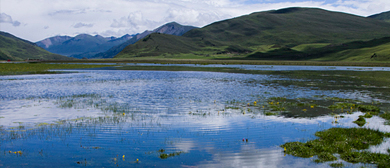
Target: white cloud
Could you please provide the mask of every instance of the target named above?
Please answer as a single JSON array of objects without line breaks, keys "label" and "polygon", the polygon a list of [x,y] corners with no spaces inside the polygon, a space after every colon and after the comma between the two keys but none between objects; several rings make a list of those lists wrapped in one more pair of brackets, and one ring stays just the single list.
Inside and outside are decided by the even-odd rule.
[{"label": "white cloud", "polygon": [[21,26],[20,25],[21,23],[20,22],[15,20],[14,22],[12,18],[12,17],[4,13],[0,13],[0,23],[9,23],[13,25],[15,27]]},{"label": "white cloud", "polygon": [[72,27],[75,28],[76,28],[89,27],[87,28],[93,27],[94,24],[91,24],[83,23],[80,22],[76,24]]},{"label": "white cloud", "polygon": [[[38,0],[34,1],[28,0],[1,0],[2,7],[1,22],[1,30],[9,32],[17,36],[28,40],[37,41],[55,35],[68,35],[72,36],[78,33],[97,33],[108,36],[120,36],[126,34],[131,34],[140,33],[146,30],[152,30],[165,23],[175,21],[181,24],[191,25],[201,27],[216,21],[222,20],[247,14],[254,12],[297,6],[304,7],[316,7],[364,16],[380,13],[390,9],[390,1],[386,0],[340,0],[336,1],[322,0],[308,0],[296,2],[296,0],[280,0],[276,2],[271,0],[255,0],[251,1],[245,0],[82,0],[69,0],[65,1],[55,0]],[[18,19],[18,21],[12,20],[11,16]],[[78,27],[78,29],[73,29],[69,27]],[[24,26],[20,26],[22,21]],[[45,29],[46,26],[51,29]],[[18,29],[14,28],[19,25]]]}]

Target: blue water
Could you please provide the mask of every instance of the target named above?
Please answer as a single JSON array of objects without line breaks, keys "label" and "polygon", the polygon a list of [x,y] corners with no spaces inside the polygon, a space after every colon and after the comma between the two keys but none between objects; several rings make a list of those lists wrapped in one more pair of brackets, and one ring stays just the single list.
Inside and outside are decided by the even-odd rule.
[{"label": "blue water", "polygon": [[[284,154],[283,150],[278,146],[290,141],[306,141],[315,138],[314,132],[337,126],[347,126],[358,115],[352,115],[340,121],[338,125],[332,124],[333,116],[324,116],[313,118],[288,118],[272,116],[266,116],[262,114],[261,104],[266,103],[269,97],[285,97],[289,99],[304,98],[311,98],[317,95],[326,95],[330,97],[357,99],[366,93],[357,91],[325,90],[294,86],[282,86],[270,81],[293,80],[279,77],[264,75],[206,72],[131,71],[109,70],[79,70],[79,73],[47,75],[0,76],[0,135],[0,166],[11,167],[78,167],[82,166],[99,167],[264,167],[329,167],[328,163],[316,164],[312,160],[316,158],[298,158]],[[162,148],[165,154],[179,154],[163,160],[159,158]],[[249,108],[246,104],[258,101],[259,106]],[[240,109],[227,109],[231,106],[236,106]],[[278,67],[278,69],[289,69],[289,67]],[[19,150],[23,154],[14,154]]]}]

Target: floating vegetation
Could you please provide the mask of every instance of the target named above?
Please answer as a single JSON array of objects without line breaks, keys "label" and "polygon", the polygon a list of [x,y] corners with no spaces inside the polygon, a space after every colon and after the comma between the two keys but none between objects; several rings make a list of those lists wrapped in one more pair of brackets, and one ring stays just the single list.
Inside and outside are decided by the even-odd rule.
[{"label": "floating vegetation", "polygon": [[314,160],[316,163],[320,163],[329,161],[333,161],[337,160],[337,156],[336,158],[333,154],[326,152],[322,152],[324,153],[320,153],[316,156],[318,156],[318,159]]},{"label": "floating vegetation", "polygon": [[8,151],[8,153],[13,154],[22,155],[24,153],[21,151]]},{"label": "floating vegetation", "polygon": [[380,117],[388,121],[385,122],[386,125],[390,125],[390,112],[386,112],[382,114],[381,113]]},{"label": "floating vegetation", "polygon": [[[337,160],[333,157],[335,153],[340,154],[341,158],[347,162],[358,163],[373,163],[379,165],[390,160],[390,155],[366,152],[359,152],[362,150],[368,149],[370,145],[378,145],[382,143],[385,137],[390,137],[390,133],[383,133],[379,131],[363,128],[330,128],[330,129],[323,131],[316,132],[315,134],[319,139],[312,140],[305,143],[299,142],[289,142],[280,146],[285,149],[285,153],[295,156],[300,157],[308,158],[317,155],[319,159],[315,162],[323,162]],[[369,156],[371,157],[371,159],[365,158]]]},{"label": "floating vegetation", "polygon": [[168,159],[166,158],[177,156],[185,152],[181,151],[180,152],[176,152],[167,154],[165,153],[161,153],[159,156],[160,159]]},{"label": "floating vegetation", "polygon": [[340,168],[344,167],[344,164],[340,162],[335,162],[337,163],[333,163],[329,164],[330,166],[336,168]]},{"label": "floating vegetation", "polygon": [[369,112],[374,115],[378,115],[380,111],[379,107],[372,105],[358,105],[357,108],[362,112]]},{"label": "floating vegetation", "polygon": [[365,120],[364,116],[360,115],[358,119],[355,121],[352,122],[354,123],[361,127],[365,125],[366,124],[366,120]]},{"label": "floating vegetation", "polygon": [[278,115],[278,113],[270,112],[266,112],[264,113],[267,117],[268,116]]}]

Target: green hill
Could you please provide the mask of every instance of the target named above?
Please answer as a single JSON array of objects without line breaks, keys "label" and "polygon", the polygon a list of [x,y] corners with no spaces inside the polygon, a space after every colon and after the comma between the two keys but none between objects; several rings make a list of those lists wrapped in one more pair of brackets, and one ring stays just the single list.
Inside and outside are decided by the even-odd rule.
[{"label": "green hill", "polygon": [[329,61],[353,61],[357,62],[362,61],[366,62],[373,61],[382,61],[390,62],[390,37],[383,37],[385,38],[376,39],[368,41],[357,41],[335,45],[331,44],[304,44],[296,46],[292,48],[285,47],[276,49],[265,53],[261,52],[257,52],[252,54],[247,57],[249,59],[276,60],[306,60]]},{"label": "green hill", "polygon": [[115,46],[108,50],[104,52],[97,54],[90,58],[112,58],[123,50],[127,46],[135,43],[139,40],[145,37],[150,34],[155,33],[168,34],[177,36],[181,36],[182,35],[190,30],[194,29],[197,27],[189,26],[184,26],[179,24],[175,22],[172,22],[165,24],[157,28],[152,31],[146,31],[133,37],[125,42],[119,45]]},{"label": "green hill", "polygon": [[369,16],[369,18],[371,18],[384,21],[389,22],[390,22],[390,11],[386,11],[388,12],[385,12]]},{"label": "green hill", "polygon": [[[253,13],[251,14],[214,23],[199,29],[194,29],[186,33],[181,37],[158,34],[153,34],[147,37],[153,40],[141,40],[133,45],[128,46],[115,58],[126,58],[138,56],[157,56],[172,55],[173,58],[176,53],[187,53],[187,55],[193,55],[204,56],[224,54],[231,54],[252,55],[252,59],[254,53],[271,51],[280,49],[273,54],[280,54],[293,52],[296,50],[285,50],[302,44],[337,44],[346,43],[354,41],[363,41],[390,36],[390,23],[364,17],[344,13],[328,11],[315,8],[288,8],[284,9]],[[273,48],[267,46],[278,46]],[[263,49],[268,47],[268,50]]]},{"label": "green hill", "polygon": [[[191,51],[196,51],[201,48],[196,45],[192,45],[193,41],[189,38],[172,35],[164,34],[154,33],[147,36],[143,39],[136,43],[136,45],[130,45],[123,49],[115,58],[137,57],[150,56],[168,55],[174,54],[187,53]],[[132,52],[136,50],[138,52]]]},{"label": "green hill", "polygon": [[73,59],[67,57],[51,53],[39,47],[33,43],[16,37],[8,33],[0,31],[0,60],[8,60],[18,61],[28,59],[33,59],[54,60],[66,60]]}]

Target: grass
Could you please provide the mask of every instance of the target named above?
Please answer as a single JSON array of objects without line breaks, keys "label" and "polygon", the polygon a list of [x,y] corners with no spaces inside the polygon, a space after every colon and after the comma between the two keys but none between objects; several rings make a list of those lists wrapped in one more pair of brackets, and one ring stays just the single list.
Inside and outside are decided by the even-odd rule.
[{"label": "grass", "polygon": [[[187,55],[193,58],[197,57],[207,59],[214,56],[221,55],[234,58],[237,55],[244,56],[248,56],[252,59],[289,60],[302,60],[317,59],[320,52],[322,57],[324,53],[336,53],[344,50],[345,44],[353,41],[368,40],[390,36],[389,23],[379,21],[372,19],[319,9],[309,8],[289,8],[275,11],[271,11],[259,12],[214,23],[199,29],[193,29],[181,36],[177,36],[161,34],[152,34],[139,41],[133,45],[128,46],[115,57],[118,58],[160,57],[171,58],[176,58],[181,54]],[[340,44],[335,46],[329,46],[326,44]],[[277,12],[279,11],[290,11],[288,12]],[[332,56],[324,55],[329,58]],[[363,61],[359,59],[355,61]]]},{"label": "grass", "polygon": [[68,60],[73,59],[68,57],[67,57],[56,54],[51,53],[37,46],[33,43],[16,37],[8,33],[2,32],[0,32],[0,60],[7,60],[9,59],[15,61],[21,61],[29,58],[32,59],[54,60]]},{"label": "grass", "polygon": [[56,72],[50,72],[47,70],[62,69],[79,69],[92,68],[96,68],[112,66],[113,65],[95,65],[75,64],[57,64],[37,63],[32,64],[30,63],[4,63],[0,64],[0,75],[12,75],[33,74],[49,74],[58,73]]},{"label": "grass", "polygon": [[366,124],[366,120],[365,120],[364,116],[360,115],[362,116],[358,116],[360,117],[355,121],[352,123],[354,123],[361,127],[365,125]]},{"label": "grass", "polygon": [[389,161],[390,159],[390,155],[366,152],[361,152],[361,150],[368,149],[370,145],[378,145],[382,143],[385,137],[390,137],[390,133],[385,133],[375,130],[368,129],[364,128],[332,128],[322,131],[316,132],[315,134],[319,139],[312,140],[305,143],[299,142],[289,142],[280,146],[285,149],[285,153],[295,156],[300,157],[308,158],[316,155],[319,157],[315,162],[320,162],[333,161],[337,159],[333,154],[339,154],[342,159],[348,162],[355,163],[372,163],[380,165]]},{"label": "grass", "polygon": [[166,159],[170,157],[178,156],[183,153],[185,153],[181,151],[179,152],[175,152],[167,154],[165,153],[161,153],[159,156],[160,159]]},{"label": "grass", "polygon": [[388,121],[385,122],[386,125],[390,125],[390,112],[386,112],[382,114],[381,113],[380,117]]},{"label": "grass", "polygon": [[333,163],[329,164],[330,166],[336,168],[340,168],[344,167],[344,164],[342,163]]}]

